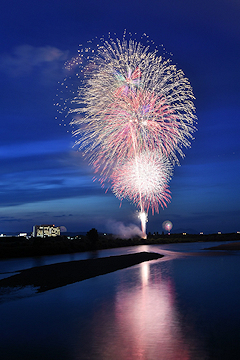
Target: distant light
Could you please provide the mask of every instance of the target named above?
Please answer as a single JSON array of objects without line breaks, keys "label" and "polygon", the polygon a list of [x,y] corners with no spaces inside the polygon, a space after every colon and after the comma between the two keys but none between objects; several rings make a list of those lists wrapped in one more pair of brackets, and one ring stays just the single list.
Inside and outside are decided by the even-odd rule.
[{"label": "distant light", "polygon": [[106,233],[104,233],[104,236],[106,236]]},{"label": "distant light", "polygon": [[184,235],[186,235],[185,231],[183,234]]},{"label": "distant light", "polygon": [[200,235],[203,235],[203,232],[200,232]]},{"label": "distant light", "polygon": [[220,230],[218,233],[219,234],[221,234]]},{"label": "distant light", "polygon": [[240,231],[237,231],[238,234],[240,234]]},{"label": "distant light", "polygon": [[27,235],[27,233],[19,233],[19,235],[17,236],[22,237],[26,237]]}]

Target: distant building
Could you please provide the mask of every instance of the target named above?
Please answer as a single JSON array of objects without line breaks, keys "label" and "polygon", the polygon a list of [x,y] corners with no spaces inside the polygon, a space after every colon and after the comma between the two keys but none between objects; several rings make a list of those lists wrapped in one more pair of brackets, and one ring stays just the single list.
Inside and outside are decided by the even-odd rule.
[{"label": "distant building", "polygon": [[51,237],[58,236],[61,234],[60,229],[61,228],[54,225],[36,225],[34,226],[33,227],[33,237]]}]

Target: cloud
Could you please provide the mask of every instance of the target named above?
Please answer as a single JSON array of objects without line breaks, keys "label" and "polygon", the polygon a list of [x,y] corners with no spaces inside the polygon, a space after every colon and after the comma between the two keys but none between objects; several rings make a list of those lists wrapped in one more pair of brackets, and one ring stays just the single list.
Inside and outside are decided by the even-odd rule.
[{"label": "cloud", "polygon": [[3,222],[21,222],[25,220],[27,219],[21,218],[19,218],[11,216],[0,216],[0,221]]},{"label": "cloud", "polygon": [[83,177],[79,177],[75,176],[75,178],[64,174],[54,173],[53,171],[44,177],[43,173],[38,172],[34,174],[25,173],[25,175],[20,173],[14,179],[14,174],[3,177],[0,184],[0,198],[1,206],[13,206],[34,203],[41,201],[67,199],[71,203],[72,199],[79,198],[86,199],[87,197],[89,202],[91,198],[95,199],[97,195],[106,199],[106,197],[101,188],[92,185],[91,180]]},{"label": "cloud", "polygon": [[55,140],[36,141],[34,142],[16,143],[0,146],[0,159],[21,158],[25,157],[49,154],[59,153],[69,151],[70,147],[69,143],[67,139],[53,139]]},{"label": "cloud", "polygon": [[63,199],[67,198],[71,199],[77,196],[83,197],[94,197],[97,195],[107,198],[108,194],[106,195],[98,182],[93,182],[92,178],[94,174],[79,152],[71,151],[67,140],[53,140],[32,142],[18,143],[8,145],[0,146],[0,157],[1,165],[0,172],[1,176],[0,183],[0,197],[1,205],[12,206],[46,200]]},{"label": "cloud", "polygon": [[43,82],[47,83],[52,80],[55,80],[59,76],[59,72],[62,72],[63,64],[66,60],[68,56],[68,51],[63,51],[54,47],[49,46],[41,47],[36,47],[29,45],[21,45],[13,49],[11,53],[7,53],[0,55],[0,70],[10,77],[17,78],[21,78],[30,76],[34,73],[39,74]]}]

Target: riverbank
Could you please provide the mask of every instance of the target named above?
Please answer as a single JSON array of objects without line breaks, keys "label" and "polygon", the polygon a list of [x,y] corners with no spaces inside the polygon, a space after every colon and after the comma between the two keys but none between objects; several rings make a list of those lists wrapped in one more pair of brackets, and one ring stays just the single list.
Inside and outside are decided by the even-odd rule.
[{"label": "riverbank", "polygon": [[146,245],[156,245],[178,243],[224,241],[234,242],[235,241],[240,240],[240,233],[220,234],[211,234],[205,235],[201,234],[169,234],[171,235],[163,234],[161,235],[157,233],[155,234],[149,234],[147,239],[136,238],[126,239],[115,238],[111,236],[99,236],[99,238],[94,244],[85,236],[77,236],[73,238],[69,238],[65,236],[42,238],[33,238],[27,239],[23,237],[6,237],[0,238],[0,259],[27,257],[75,253],[89,251],[115,248],[131,246]]},{"label": "riverbank", "polygon": [[101,258],[73,261],[35,267],[23,270],[16,274],[4,279],[0,280],[0,287],[6,288],[13,287],[11,288],[30,286],[37,288],[37,292],[42,292],[64,286],[87,279],[119,270],[141,263],[141,262],[153,260],[161,258],[163,255],[155,253],[142,252],[140,253],[131,254]]}]

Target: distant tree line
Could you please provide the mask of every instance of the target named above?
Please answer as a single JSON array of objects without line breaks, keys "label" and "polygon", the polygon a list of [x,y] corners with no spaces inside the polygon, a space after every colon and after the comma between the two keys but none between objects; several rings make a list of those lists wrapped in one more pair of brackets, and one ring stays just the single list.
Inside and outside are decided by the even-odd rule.
[{"label": "distant tree line", "polygon": [[226,234],[212,234],[208,235],[178,234],[165,235],[156,233],[152,234],[149,233],[147,239],[142,239],[138,237],[127,239],[116,238],[111,235],[100,235],[96,229],[93,228],[87,232],[86,236],[76,236],[72,238],[64,236],[41,238],[41,237],[27,239],[24,237],[0,237],[0,258],[22,257],[29,256],[35,256],[61,254],[96,250],[129,246],[140,245],[166,244],[169,243],[178,243],[203,241],[235,241],[240,240],[240,234],[236,233]]}]

